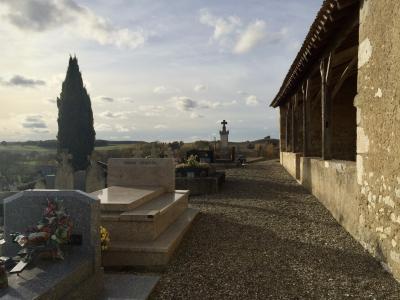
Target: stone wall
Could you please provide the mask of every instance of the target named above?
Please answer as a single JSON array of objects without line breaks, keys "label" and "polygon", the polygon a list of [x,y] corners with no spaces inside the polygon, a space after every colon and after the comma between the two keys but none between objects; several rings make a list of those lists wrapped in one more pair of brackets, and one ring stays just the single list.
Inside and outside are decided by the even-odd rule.
[{"label": "stone wall", "polygon": [[360,202],[359,223],[360,238],[361,242],[371,253],[382,261],[393,273],[396,279],[400,280],[400,149],[399,145],[400,137],[400,82],[399,78],[400,58],[399,52],[400,44],[400,1],[394,0],[383,0],[375,1],[369,0],[363,2],[360,15],[360,41],[358,69],[358,93],[355,103],[357,110],[357,165],[358,201]]},{"label": "stone wall", "polygon": [[358,233],[358,208],[359,204],[356,195],[357,191],[356,170],[356,163],[351,161],[324,161],[318,158],[308,158],[300,157],[300,182],[329,210],[334,217],[352,236],[357,237]]},{"label": "stone wall", "polygon": [[300,170],[299,166],[300,162],[300,153],[286,152],[281,152],[280,155],[280,162],[289,173],[291,176],[297,179],[300,179]]}]

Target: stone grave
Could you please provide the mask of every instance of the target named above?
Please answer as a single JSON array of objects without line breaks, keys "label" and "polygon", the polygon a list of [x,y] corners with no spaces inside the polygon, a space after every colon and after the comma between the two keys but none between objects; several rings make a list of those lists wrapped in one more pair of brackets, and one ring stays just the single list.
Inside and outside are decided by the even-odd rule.
[{"label": "stone grave", "polygon": [[60,154],[61,158],[61,162],[58,163],[55,179],[55,188],[58,189],[63,189],[68,190],[73,189],[74,185],[74,174],[73,176],[74,171],[72,166],[69,161],[72,157],[68,154],[66,153],[62,153]]},{"label": "stone grave", "polygon": [[90,193],[103,188],[105,187],[105,173],[102,167],[97,163],[98,159],[98,157],[94,154],[93,153],[90,160],[90,164],[86,171],[85,186],[85,191]]},{"label": "stone grave", "polygon": [[5,299],[98,299],[103,290],[103,271],[101,265],[101,256],[99,228],[100,224],[100,204],[98,199],[79,191],[33,190],[27,190],[6,198],[4,202],[4,227],[6,242],[4,249],[4,256],[15,256],[20,247],[12,243],[10,233],[17,232],[24,232],[28,227],[36,224],[41,217],[48,199],[54,199],[63,200],[63,204],[73,223],[73,229],[72,233],[81,236],[81,245],[66,245],[64,249],[64,260],[47,260],[39,258],[27,266],[25,270],[18,275],[10,274],[8,278],[9,284],[8,288],[0,291],[0,298]]},{"label": "stone grave", "polygon": [[130,266],[152,268],[164,267],[172,256],[175,250],[197,214],[198,210],[188,207],[189,190],[175,190],[175,169],[173,159],[157,158],[139,159],[131,158],[129,159],[109,159],[108,164],[108,188],[97,191],[91,194],[101,200],[101,224],[110,231],[111,242],[108,250],[103,252],[102,261],[104,266]]}]

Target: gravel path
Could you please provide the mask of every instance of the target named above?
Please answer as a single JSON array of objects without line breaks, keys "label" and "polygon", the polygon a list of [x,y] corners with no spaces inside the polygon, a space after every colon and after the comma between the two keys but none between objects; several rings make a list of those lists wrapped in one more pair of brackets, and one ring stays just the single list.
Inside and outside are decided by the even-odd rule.
[{"label": "gravel path", "polygon": [[170,265],[164,274],[151,299],[400,299],[400,285],[340,226],[336,222],[327,210],[312,196],[292,179],[284,169],[275,161],[267,161],[248,166],[243,169],[227,170],[227,180],[221,193],[206,197],[192,197],[190,201],[192,206],[200,208],[201,212],[197,218],[191,230],[186,236]]}]

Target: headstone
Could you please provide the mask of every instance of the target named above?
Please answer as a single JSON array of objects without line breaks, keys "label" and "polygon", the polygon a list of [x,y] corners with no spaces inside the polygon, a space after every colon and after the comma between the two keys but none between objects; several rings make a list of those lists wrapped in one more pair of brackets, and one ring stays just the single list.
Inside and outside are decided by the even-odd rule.
[{"label": "headstone", "polygon": [[55,180],[55,188],[58,189],[65,189],[69,190],[74,188],[74,171],[72,166],[70,163],[71,155],[70,155],[66,153],[62,153],[60,154],[61,158],[61,162],[59,162],[57,169]]},{"label": "headstone", "polygon": [[75,172],[74,173],[74,177],[73,175],[74,182],[73,189],[82,191],[86,191],[86,170],[80,170]]},{"label": "headstone", "polygon": [[155,158],[159,157],[159,155],[156,149],[155,143],[152,143],[151,150],[151,155],[150,153],[151,158]]},{"label": "headstone", "polygon": [[45,177],[46,189],[54,189],[55,187],[55,180],[56,176],[54,175],[46,175]]},{"label": "headstone", "polygon": [[97,164],[97,158],[96,156],[92,156],[90,162],[90,164],[86,172],[86,184],[85,191],[89,193],[105,188],[106,182],[105,173],[102,167]]},{"label": "headstone", "polygon": [[136,148],[132,151],[132,156],[135,158],[142,158],[142,151],[140,149]]},{"label": "headstone", "polygon": [[108,160],[108,173],[107,186],[116,186],[131,187],[144,186],[163,187],[168,192],[173,192],[175,189],[175,168],[173,159],[165,158],[156,158],[138,159],[132,158],[128,159],[120,158],[113,158]]},{"label": "headstone", "polygon": [[103,272],[101,266],[101,254],[99,229],[100,223],[100,204],[97,199],[85,193],[78,191],[32,190],[27,190],[9,197],[4,202],[4,228],[6,243],[4,250],[6,256],[15,256],[20,247],[11,242],[10,232],[24,232],[31,226],[35,225],[42,218],[43,210],[47,205],[47,199],[62,200],[66,211],[70,216],[73,223],[72,233],[82,237],[80,245],[70,246],[65,246],[64,260],[47,260],[38,258],[19,276],[14,274],[9,276],[9,288],[4,291],[0,291],[0,297],[16,298],[21,299],[75,299],[79,299],[96,299],[103,286]]},{"label": "headstone", "polygon": [[171,158],[174,159],[174,153],[172,149],[170,148],[172,147],[168,147],[166,151],[166,156],[167,158]]}]

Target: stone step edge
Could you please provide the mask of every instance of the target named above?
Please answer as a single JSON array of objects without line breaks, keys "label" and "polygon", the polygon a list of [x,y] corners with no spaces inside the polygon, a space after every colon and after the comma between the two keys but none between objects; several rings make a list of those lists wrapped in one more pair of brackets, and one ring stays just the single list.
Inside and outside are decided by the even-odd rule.
[{"label": "stone step edge", "polygon": [[[158,201],[161,196],[162,198],[164,194],[159,195],[158,197],[153,199],[130,211],[119,213],[114,212],[112,213],[103,213],[101,216],[101,221],[113,221],[136,222],[154,222],[154,219],[164,214],[182,201],[186,199],[188,200],[189,195],[189,191],[180,190],[174,193],[182,195],[180,198],[166,205],[159,210],[141,210],[140,208],[145,205],[154,201]],[[130,215],[128,214],[135,211],[140,213],[136,215]]]},{"label": "stone step edge", "polygon": [[[107,251],[114,252],[130,252],[135,253],[139,252],[148,253],[169,253],[175,244],[176,247],[180,240],[188,230],[197,215],[200,211],[194,208],[187,208],[178,219],[167,228],[155,241],[143,242],[115,242],[113,245],[112,241]],[[157,243],[164,243],[161,245],[157,245]]]}]

